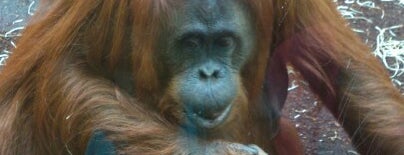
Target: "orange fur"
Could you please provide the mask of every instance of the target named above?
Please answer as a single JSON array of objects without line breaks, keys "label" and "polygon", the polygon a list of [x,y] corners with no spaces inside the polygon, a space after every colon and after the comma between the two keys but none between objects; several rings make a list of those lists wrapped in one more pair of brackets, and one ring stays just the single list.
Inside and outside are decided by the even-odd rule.
[{"label": "orange fur", "polygon": [[[157,71],[160,65],[152,58],[156,47],[156,35],[164,31],[164,26],[170,20],[171,10],[181,8],[181,0],[58,0],[52,2],[46,1],[25,31],[16,49],[0,75],[0,150],[0,154],[82,154],[93,131],[102,130],[106,132],[109,139],[115,143],[120,153],[135,154],[166,154],[181,153],[184,140],[178,137],[180,129],[165,118],[156,107],[165,99],[162,81],[158,80]],[[280,124],[280,134],[275,140],[275,145],[271,140],[275,132],[270,124],[278,121],[277,118],[261,120],[258,115],[267,112],[262,107],[277,106],[272,104],[283,104],[282,98],[276,103],[264,103],[260,101],[264,80],[288,80],[281,77],[265,79],[269,57],[273,51],[283,67],[285,62],[289,62],[298,70],[350,134],[355,145],[362,154],[404,154],[404,99],[392,85],[386,72],[339,16],[331,1],[319,0],[240,0],[248,8],[257,32],[256,52],[244,68],[240,80],[244,90],[236,101],[249,107],[232,119],[242,120],[220,130],[217,136],[229,141],[241,143],[253,143],[269,152],[278,149],[278,153],[289,154],[279,150],[280,146],[296,138],[294,131],[281,119]],[[128,82],[135,87],[125,88],[120,84],[113,80],[114,76],[121,76],[132,77]],[[298,143],[294,143],[293,148],[291,153],[297,153],[300,147]],[[287,89],[283,86],[274,92]]]}]

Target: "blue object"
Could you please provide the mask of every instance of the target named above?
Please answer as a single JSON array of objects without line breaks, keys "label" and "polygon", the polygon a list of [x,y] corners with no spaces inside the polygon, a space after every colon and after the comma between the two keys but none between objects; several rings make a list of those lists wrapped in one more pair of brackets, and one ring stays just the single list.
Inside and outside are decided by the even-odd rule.
[{"label": "blue object", "polygon": [[94,133],[90,139],[87,146],[85,155],[116,155],[116,151],[115,147],[113,143],[107,139],[104,132],[103,132],[98,131]]}]

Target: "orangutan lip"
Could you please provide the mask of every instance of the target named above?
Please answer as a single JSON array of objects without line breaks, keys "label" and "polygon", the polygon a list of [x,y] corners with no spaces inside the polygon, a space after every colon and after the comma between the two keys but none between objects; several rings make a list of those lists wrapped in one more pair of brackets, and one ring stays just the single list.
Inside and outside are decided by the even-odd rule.
[{"label": "orangutan lip", "polygon": [[209,120],[211,119],[206,119],[199,117],[198,116],[196,113],[192,113],[191,118],[190,116],[191,121],[195,122],[196,125],[203,128],[210,129],[217,127],[219,125],[224,122],[229,114],[232,108],[232,104],[228,105],[225,110],[215,119]]}]

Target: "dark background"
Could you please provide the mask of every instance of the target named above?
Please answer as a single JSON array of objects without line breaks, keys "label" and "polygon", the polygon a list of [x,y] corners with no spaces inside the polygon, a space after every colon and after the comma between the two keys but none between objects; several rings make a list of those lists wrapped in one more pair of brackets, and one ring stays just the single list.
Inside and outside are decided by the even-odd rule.
[{"label": "dark background", "polygon": [[[358,33],[366,44],[374,51],[375,55],[379,57],[391,74],[393,83],[403,92],[404,88],[404,0],[375,0],[371,1],[361,0],[332,0],[338,4],[338,9],[348,21],[353,30]],[[300,78],[299,74],[289,67],[289,74],[291,77],[289,94],[284,112],[285,117],[288,117],[295,123],[305,147],[306,154],[321,155],[353,155],[358,154],[351,145],[350,140],[340,126],[317,99],[308,88],[307,83]],[[20,35],[20,33],[35,10],[38,0],[0,0],[0,68],[5,62],[15,45],[15,41]]]}]

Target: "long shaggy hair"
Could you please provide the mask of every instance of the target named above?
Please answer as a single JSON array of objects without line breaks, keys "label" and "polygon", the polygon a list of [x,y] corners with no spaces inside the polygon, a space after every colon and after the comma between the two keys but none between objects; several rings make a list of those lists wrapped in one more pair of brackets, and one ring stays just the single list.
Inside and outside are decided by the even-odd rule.
[{"label": "long shaggy hair", "polygon": [[[180,8],[184,0],[57,0],[52,3],[45,0],[18,42],[18,47],[13,53],[0,76],[0,154],[83,154],[92,133],[99,130],[105,131],[109,139],[115,143],[120,153],[139,154],[172,154],[181,150],[177,126],[167,121],[152,104],[158,103],[162,96],[162,88],[156,72],[159,65],[153,58],[158,35],[173,16],[172,10]],[[258,41],[255,54],[243,70],[241,79],[246,91],[250,110],[256,112],[261,110],[257,101],[261,94],[265,77],[272,76],[266,70],[270,54],[278,59],[283,66],[288,61],[299,71],[336,117],[341,119],[344,126],[353,137],[353,141],[362,152],[369,150],[383,151],[385,153],[398,153],[404,144],[404,100],[391,84],[388,76],[382,67],[355,35],[347,28],[330,1],[320,0],[303,1],[299,0],[241,0],[249,11],[256,27]],[[113,79],[121,73],[134,80],[133,92],[118,85]],[[260,132],[256,137],[264,136],[270,141],[270,133]],[[359,127],[361,133],[354,133]],[[249,122],[253,123],[270,123],[268,122]]]}]

